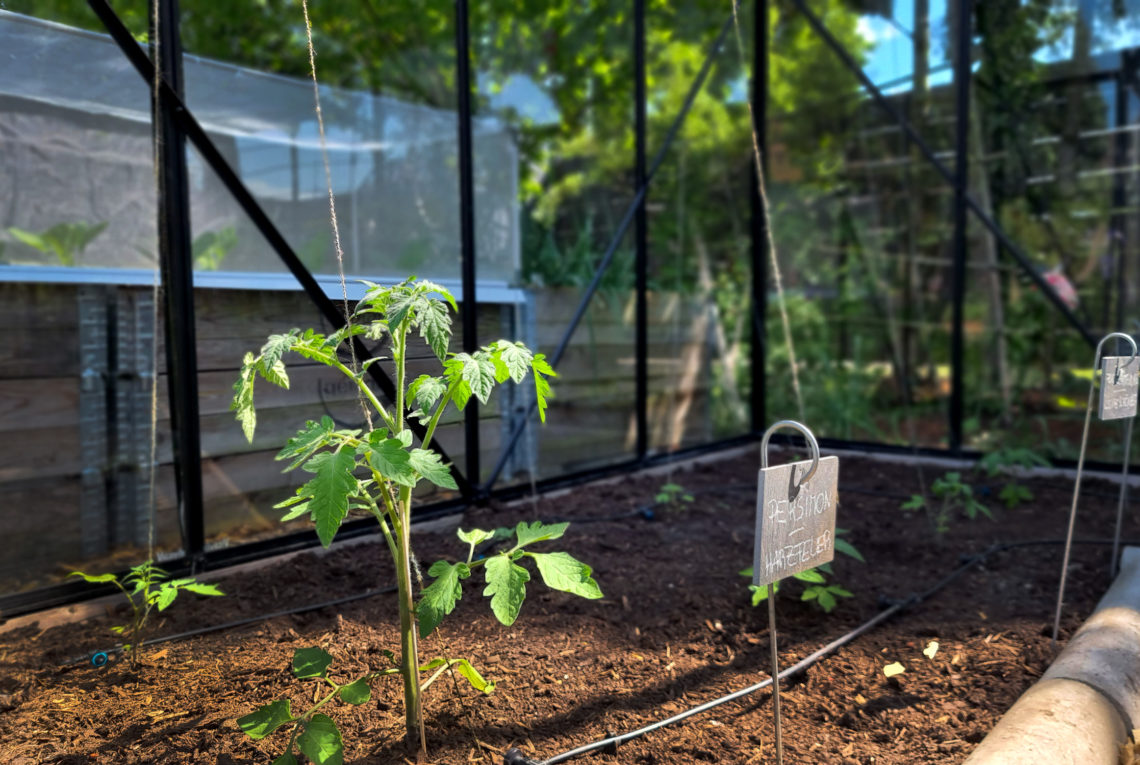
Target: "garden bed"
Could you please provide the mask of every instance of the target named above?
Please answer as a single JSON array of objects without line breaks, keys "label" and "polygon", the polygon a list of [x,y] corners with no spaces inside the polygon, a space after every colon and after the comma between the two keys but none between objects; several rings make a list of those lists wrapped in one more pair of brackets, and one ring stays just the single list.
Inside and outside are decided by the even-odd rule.
[{"label": "garden bed", "polygon": [[[442,679],[426,692],[426,721],[432,763],[498,763],[511,745],[540,760],[613,733],[625,732],[760,681],[768,675],[767,609],[751,607],[742,568],[751,564],[757,458],[753,453],[723,462],[679,468],[671,478],[697,496],[692,505],[656,511],[656,519],[593,520],[647,506],[665,478],[660,475],[633,476],[530,503],[471,510],[462,525],[488,528],[533,518],[574,520],[560,548],[591,564],[606,598],[593,602],[533,587],[514,626],[502,628],[491,614],[478,583],[468,582],[456,611],[420,647],[424,660],[440,655],[468,657],[498,688],[488,697]],[[67,660],[113,644],[114,614],[44,630],[29,626],[0,634],[0,761],[7,763],[267,763],[285,748],[280,736],[252,743],[233,720],[278,697],[309,702],[313,685],[293,681],[288,665],[295,648],[321,644],[336,657],[332,675],[344,677],[387,666],[381,650],[399,647],[395,596],[379,595],[357,602],[153,647],[135,674],[120,660],[100,669]],[[937,594],[847,645],[783,686],[784,744],[788,763],[960,763],[1052,657],[1049,637],[1062,549],[1055,545],[999,552]],[[798,599],[799,586],[787,584],[779,600],[781,666],[787,666],[877,614],[884,605],[928,588],[972,554],[1000,541],[1064,537],[1072,483],[1057,477],[1025,480],[1036,500],[1012,510],[999,509],[996,496],[985,496],[996,520],[955,518],[947,535],[936,536],[923,515],[902,512],[898,505],[919,488],[916,467],[848,456],[841,459],[839,524],[867,559],[866,565],[841,556],[835,563],[836,581],[854,593],[829,615]],[[386,552],[368,543],[333,547],[329,554],[305,554],[220,580],[229,597],[178,601],[154,626],[156,636],[353,594],[393,582]],[[770,693],[764,690],[588,759],[604,763],[773,762]],[[415,762],[404,744],[399,681],[376,680],[373,701],[360,707],[334,706],[350,763]],[[1081,623],[1107,585],[1108,547],[1078,546],[1074,551],[1062,632],[1069,634]],[[1084,488],[1077,537],[1110,537],[1115,515],[1116,487],[1090,480]],[[450,533],[417,535],[416,552],[425,562],[460,555],[463,546]],[[905,673],[887,680],[881,670],[895,661],[905,665]],[[932,659],[922,653],[933,640],[940,644]],[[925,467],[928,484],[944,470]],[[979,474],[974,484],[999,488]]]}]

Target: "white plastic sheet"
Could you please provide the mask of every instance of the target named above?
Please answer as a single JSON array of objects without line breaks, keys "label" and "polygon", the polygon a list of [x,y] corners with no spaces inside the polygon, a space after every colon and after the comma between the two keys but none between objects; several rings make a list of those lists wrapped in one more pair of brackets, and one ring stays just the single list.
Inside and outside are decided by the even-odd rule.
[{"label": "white plastic sheet", "polygon": [[[132,269],[154,267],[155,241],[149,88],[109,37],[0,11],[0,178],[0,264]],[[458,279],[460,271],[457,117],[454,111],[407,103],[381,95],[324,87],[321,92],[346,270],[351,275],[390,279],[412,273],[436,279]],[[186,103],[303,260],[316,274],[336,272],[311,83],[186,55],[184,69]],[[518,269],[517,149],[505,125],[482,118],[474,123],[477,257],[480,281],[511,282]],[[200,271],[284,272],[283,265],[210,169],[190,150],[191,215]],[[63,256],[21,243],[8,229],[42,232],[61,223],[108,224],[86,247]],[[210,241],[221,243],[206,256]]]}]

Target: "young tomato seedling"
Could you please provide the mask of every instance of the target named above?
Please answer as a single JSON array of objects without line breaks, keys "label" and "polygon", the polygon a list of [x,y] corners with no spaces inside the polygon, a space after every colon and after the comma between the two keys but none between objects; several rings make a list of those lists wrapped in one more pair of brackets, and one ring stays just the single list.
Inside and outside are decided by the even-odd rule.
[{"label": "young tomato seedling", "polygon": [[[792,578],[806,585],[801,595],[801,601],[815,602],[825,613],[829,613],[837,607],[839,597],[854,597],[850,591],[834,583],[828,584],[827,575],[834,575],[831,563],[826,563],[817,567],[793,574]],[[847,529],[836,529],[835,550],[864,563],[865,559],[858,549],[840,535],[847,533]],[[767,586],[749,585],[752,606],[758,606],[767,600]],[[740,575],[752,578],[754,568],[750,567],[739,572]],[[780,584],[775,583],[774,592],[779,592]]]},{"label": "young tomato seedling", "polygon": [[126,635],[130,642],[124,644],[123,648],[132,667],[137,666],[148,619],[153,609],[164,612],[183,590],[206,596],[220,596],[225,595],[216,586],[197,582],[194,578],[169,579],[169,573],[148,561],[132,568],[121,582],[114,574],[91,575],[78,571],[71,572],[68,576],[77,576],[92,584],[113,583],[123,594],[131,607],[131,618],[127,624],[112,627],[112,632],[119,635]]},{"label": "young tomato seedling", "polygon": [[680,508],[685,504],[691,504],[694,500],[694,496],[686,490],[682,485],[670,482],[663,484],[655,495],[654,500],[657,504],[667,506],[672,509]]},{"label": "young tomato seedling", "polygon": [[1017,481],[1016,468],[1029,469],[1036,467],[1048,467],[1051,463],[1038,453],[1028,448],[1011,447],[998,450],[985,455],[979,462],[979,467],[985,470],[988,477],[992,479],[1001,476],[1005,478],[1005,482],[997,497],[1010,509],[1033,499],[1034,495],[1030,489]]},{"label": "young tomato seedling", "polygon": [[[449,490],[458,488],[448,466],[429,446],[448,404],[462,410],[472,397],[486,405],[495,385],[511,380],[517,384],[531,374],[540,419],[545,420],[547,398],[552,394],[547,378],[556,375],[542,354],[534,354],[521,343],[499,340],[472,353],[448,353],[454,300],[444,287],[412,277],[390,288],[365,281],[366,291],[352,314],[357,321],[326,337],[309,329],[271,336],[257,355],[246,353],[231,407],[251,442],[255,431],[254,387],[258,377],[283,388],[290,387],[284,358],[289,352],[337,370],[357,386],[378,422],[367,430],[338,428],[329,416],[308,424],[284,446],[277,459],[289,462],[286,471],[299,468],[314,476],[278,507],[289,508],[282,521],[309,515],[322,544],[328,547],[351,508],[367,511],[376,518],[396,567],[401,642],[400,671],[404,684],[405,720],[409,741],[417,736],[424,751],[418,638],[433,631],[461,597],[461,581],[482,566],[493,613],[503,624],[512,624],[521,608],[530,574],[518,562],[530,557],[548,586],[590,598],[602,597],[589,567],[563,552],[536,553],[524,547],[561,537],[567,525],[519,524],[515,531],[516,543],[511,549],[488,558],[457,563],[438,561],[427,572],[434,580],[416,600],[413,589],[413,557],[410,534],[413,489],[423,480]],[[395,400],[390,407],[381,402],[364,380],[364,371],[383,357],[366,358],[357,372],[340,359],[340,346],[357,335],[386,341],[395,383]],[[442,375],[423,374],[407,381],[409,341],[416,332],[442,363]],[[494,536],[494,532],[475,530],[459,534],[471,549]],[[426,425],[422,442],[416,446],[406,418],[413,417]],[[468,666],[462,659],[438,660]]]},{"label": "young tomato seedling", "polygon": [[914,495],[900,506],[904,511],[924,510],[937,534],[944,534],[949,530],[950,520],[955,510],[961,511],[969,519],[974,521],[981,513],[992,520],[993,516],[989,508],[975,498],[973,488],[961,480],[961,474],[957,472],[948,472],[933,482],[931,489],[933,496],[942,502],[936,507],[931,506],[923,495]]}]

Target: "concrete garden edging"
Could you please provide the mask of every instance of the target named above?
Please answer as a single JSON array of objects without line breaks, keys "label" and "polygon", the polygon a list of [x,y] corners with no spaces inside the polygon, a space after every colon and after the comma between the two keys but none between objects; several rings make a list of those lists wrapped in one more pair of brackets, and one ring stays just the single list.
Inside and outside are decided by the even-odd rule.
[{"label": "concrete garden edging", "polygon": [[1140,548],[1125,548],[1119,574],[1090,617],[1079,629],[1039,681],[1028,689],[968,758],[965,765],[1038,765],[1042,763],[1084,765],[1118,765],[1120,748],[1135,725],[1140,722]]}]

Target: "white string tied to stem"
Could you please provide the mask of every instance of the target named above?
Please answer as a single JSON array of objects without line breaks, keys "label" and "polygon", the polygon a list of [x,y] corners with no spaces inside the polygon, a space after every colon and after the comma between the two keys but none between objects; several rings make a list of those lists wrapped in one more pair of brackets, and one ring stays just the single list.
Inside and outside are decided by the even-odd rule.
[{"label": "white string tied to stem", "polygon": [[[330,219],[342,296],[345,325],[349,330],[348,345],[351,356],[351,369],[354,374],[358,374],[358,361],[351,331],[352,322],[347,289],[342,247],[340,238],[326,134],[323,118],[316,67],[312,28],[307,0],[301,1],[306,33],[307,45],[314,96],[315,110],[318,126],[320,150],[328,193]],[[358,387],[357,397],[370,431],[373,426],[371,412],[362,392]]]},{"label": "white string tied to stem", "polygon": [[[147,514],[147,561],[154,562],[156,552],[156,478],[158,402],[157,390],[158,360],[158,326],[162,279],[160,259],[156,256],[152,295],[152,309],[151,322],[152,334],[150,387],[149,436],[147,469],[148,473]],[[153,106],[152,111],[152,167],[157,199],[162,199],[159,168],[160,164],[161,128],[159,120],[162,76],[160,53],[159,0],[152,0],[151,35],[154,73],[152,87]],[[161,252],[161,228],[156,225],[156,252]],[[158,216],[165,216],[165,210],[159,207]]]},{"label": "white string tied to stem", "polygon": [[[800,420],[806,420],[803,398],[799,380],[796,356],[792,337],[775,242],[772,231],[770,209],[766,188],[755,118],[751,99],[745,99],[747,104],[755,168],[757,177],[763,223],[767,241],[769,258],[773,281],[777,294],[777,302],[781,318],[782,327],[789,356],[789,361],[793,388]],[[739,25],[738,6],[736,0],[731,0],[736,42],[743,69],[747,70],[743,43]]]}]

